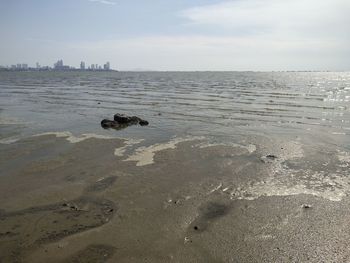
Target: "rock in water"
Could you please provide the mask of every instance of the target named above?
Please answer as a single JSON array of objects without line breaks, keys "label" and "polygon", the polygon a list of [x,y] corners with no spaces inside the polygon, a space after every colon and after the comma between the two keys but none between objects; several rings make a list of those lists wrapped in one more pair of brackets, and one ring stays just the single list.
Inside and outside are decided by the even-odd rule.
[{"label": "rock in water", "polygon": [[101,121],[101,127],[105,129],[107,129],[112,128],[116,130],[120,130],[125,128],[131,125],[125,124],[121,124],[115,121],[110,120],[106,119],[105,119]]},{"label": "rock in water", "polygon": [[113,121],[111,120],[105,119],[101,121],[101,126],[105,129],[111,128],[119,130],[127,127],[133,125],[140,124],[141,126],[145,126],[149,124],[149,122],[145,120],[143,120],[136,116],[129,116],[122,114],[118,114],[118,113],[114,115],[114,119]]},{"label": "rock in water", "polygon": [[108,128],[112,128],[116,126],[117,123],[116,123],[113,121],[107,119],[103,119],[101,122],[101,126],[106,129]]},{"label": "rock in water", "polygon": [[115,121],[121,124],[129,124],[127,125],[140,124],[141,126],[145,126],[149,124],[148,121],[142,119],[136,116],[129,116],[122,114],[117,113],[117,114],[114,115],[114,121]]},{"label": "rock in water", "polygon": [[142,126],[146,126],[150,123],[149,122],[145,120],[141,120],[140,118],[139,124]]},{"label": "rock in water", "polygon": [[118,114],[118,113],[114,115],[114,121],[118,122],[119,123],[129,123],[130,121],[130,117],[127,116],[123,114]]}]

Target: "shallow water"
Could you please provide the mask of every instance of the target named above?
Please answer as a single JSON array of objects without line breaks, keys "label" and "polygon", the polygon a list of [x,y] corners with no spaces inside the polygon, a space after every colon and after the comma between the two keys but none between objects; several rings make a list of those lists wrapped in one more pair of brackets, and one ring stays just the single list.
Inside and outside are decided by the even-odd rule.
[{"label": "shallow water", "polygon": [[[350,162],[349,117],[350,73],[239,73],[227,72],[177,73],[1,72],[0,77],[0,231],[0,261],[13,262],[74,262],[78,259],[94,261],[103,258],[107,262],[190,262],[349,262],[350,253],[345,244],[349,244]],[[132,126],[120,131],[102,129],[99,122],[104,118],[112,118],[116,112],[138,116],[149,121],[149,126]],[[114,137],[127,137],[123,141]]]},{"label": "shallow water", "polygon": [[[25,135],[51,131],[69,131],[75,134],[94,133],[148,139],[154,141],[165,140],[171,137],[188,135],[212,137],[217,141],[234,141],[247,135],[290,136],[316,135],[321,140],[335,139],[334,143],[342,145],[350,133],[350,73],[273,72],[269,73],[237,72],[151,72],[147,73],[117,72],[0,72],[0,108],[1,138],[14,136]],[[149,127],[131,127],[122,131],[104,131],[99,124],[103,118],[112,118],[116,112],[139,116],[151,122]],[[9,128],[10,123],[14,128]]]}]

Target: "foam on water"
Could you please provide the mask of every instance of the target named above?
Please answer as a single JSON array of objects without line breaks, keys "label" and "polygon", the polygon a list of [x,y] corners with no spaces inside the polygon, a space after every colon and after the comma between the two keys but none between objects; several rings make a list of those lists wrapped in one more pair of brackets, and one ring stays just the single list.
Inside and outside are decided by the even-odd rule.
[{"label": "foam on water", "polygon": [[58,138],[66,138],[67,141],[71,143],[78,143],[91,138],[100,139],[116,139],[116,137],[102,135],[90,133],[88,134],[83,134],[76,136],[71,133],[72,132],[65,131],[63,132],[49,132],[33,135],[33,137],[44,136],[52,135],[57,137]]},{"label": "foam on water", "polygon": [[[316,171],[309,169],[294,169],[287,167],[284,163],[285,161],[295,159],[299,161],[305,159],[303,150],[299,142],[290,142],[288,145],[289,151],[281,155],[276,161],[272,161],[269,165],[271,165],[271,172],[267,178],[262,181],[250,182],[234,189],[230,190],[231,199],[238,199],[253,200],[263,196],[284,196],[305,194],[319,197],[333,201],[341,201],[349,192],[350,179],[347,175],[346,171],[339,170],[335,171]],[[350,163],[350,153],[339,151],[338,157],[340,162]],[[222,192],[226,192],[231,188],[226,186]]]},{"label": "foam on water", "polygon": [[0,125],[12,125],[23,124],[23,121],[18,120],[20,119],[12,118],[8,117],[0,116]]},{"label": "foam on water", "polygon": [[11,144],[16,142],[21,139],[18,137],[8,137],[6,138],[0,139],[0,144]]},{"label": "foam on water", "polygon": [[[347,194],[350,181],[346,178],[337,175],[333,175],[332,179],[326,179],[321,177],[317,177],[317,173],[315,173],[316,181],[300,180],[295,184],[286,182],[286,180],[281,181],[278,179],[272,177],[263,182],[257,182],[250,185],[243,186],[230,192],[231,199],[238,199],[253,200],[265,196],[285,196],[305,194],[319,197],[333,201],[341,201]],[[294,181],[291,174],[290,176],[290,181]],[[328,185],[326,188],[323,186]]]},{"label": "foam on water", "polygon": [[256,146],[253,144],[244,145],[233,143],[217,143],[203,142],[196,145],[194,146],[196,147],[203,148],[207,148],[217,146],[222,146],[237,147],[242,148],[247,150],[250,154],[255,152],[256,150]]},{"label": "foam on water", "polygon": [[149,165],[154,163],[154,157],[157,152],[168,149],[175,149],[179,143],[189,141],[191,141],[203,139],[203,137],[186,137],[184,138],[175,138],[167,142],[163,143],[158,143],[147,147],[143,147],[137,148],[133,154],[128,157],[125,161],[136,161],[136,166],[142,166]]},{"label": "foam on water", "polygon": [[137,139],[129,139],[125,141],[125,145],[121,147],[115,149],[114,154],[116,156],[120,157],[124,156],[124,155],[128,148],[129,148],[144,141],[143,139],[135,140]]},{"label": "foam on water", "polygon": [[350,153],[348,152],[338,150],[338,154],[337,156],[340,162],[344,163],[348,163],[349,165],[350,161]]}]

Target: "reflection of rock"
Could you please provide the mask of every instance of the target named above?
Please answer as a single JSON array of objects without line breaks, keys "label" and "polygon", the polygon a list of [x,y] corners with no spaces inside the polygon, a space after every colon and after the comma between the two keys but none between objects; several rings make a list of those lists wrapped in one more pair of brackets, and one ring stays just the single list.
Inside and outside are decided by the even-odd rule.
[{"label": "reflection of rock", "polygon": [[115,113],[114,118],[113,122],[112,120],[105,119],[101,121],[101,126],[105,129],[113,128],[114,129],[118,130],[123,129],[129,126],[138,124],[142,126],[145,126],[149,124],[148,121],[142,119],[136,116],[127,116],[123,114],[116,114]]},{"label": "reflection of rock", "polygon": [[119,123],[117,123],[117,122],[106,119],[103,119],[101,122],[101,126],[106,129],[111,128],[115,128],[119,127]]},{"label": "reflection of rock", "polygon": [[125,128],[129,126],[128,124],[121,124],[115,121],[112,121],[110,120],[105,119],[101,121],[101,127],[105,129],[109,129],[111,128],[116,130],[120,130]]}]

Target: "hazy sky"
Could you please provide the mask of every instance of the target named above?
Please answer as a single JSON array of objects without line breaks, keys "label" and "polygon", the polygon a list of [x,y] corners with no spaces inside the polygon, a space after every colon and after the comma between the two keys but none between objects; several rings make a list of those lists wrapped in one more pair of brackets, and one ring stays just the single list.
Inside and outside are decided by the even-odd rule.
[{"label": "hazy sky", "polygon": [[109,60],[113,68],[124,70],[133,69],[176,70],[350,70],[350,0],[235,0],[231,1],[219,0],[215,1],[203,0],[0,0],[0,65],[19,63],[50,65],[58,59],[62,58],[66,64],[78,66],[82,59],[88,64],[95,63],[102,64]]}]

